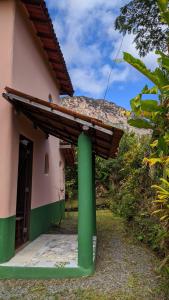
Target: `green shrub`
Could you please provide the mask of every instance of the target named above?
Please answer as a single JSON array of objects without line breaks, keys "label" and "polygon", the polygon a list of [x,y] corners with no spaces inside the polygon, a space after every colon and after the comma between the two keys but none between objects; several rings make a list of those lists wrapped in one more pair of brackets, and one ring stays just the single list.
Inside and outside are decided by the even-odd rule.
[{"label": "green shrub", "polygon": [[[104,166],[104,172],[106,174],[106,186],[111,210],[116,213],[125,218],[130,225],[138,240],[148,244],[152,249],[162,256],[165,256],[169,248],[169,239],[168,232],[161,224],[158,217],[152,215],[152,202],[155,196],[155,190],[152,189],[152,184],[159,182],[159,178],[160,172],[158,168],[154,167],[151,169],[143,163],[143,159],[145,156],[149,156],[151,150],[149,146],[150,137],[141,137],[140,139],[133,134],[125,134],[121,141],[117,158],[104,165],[105,161],[99,162],[99,172],[102,173],[101,164]],[[105,184],[103,180],[101,184]]]}]

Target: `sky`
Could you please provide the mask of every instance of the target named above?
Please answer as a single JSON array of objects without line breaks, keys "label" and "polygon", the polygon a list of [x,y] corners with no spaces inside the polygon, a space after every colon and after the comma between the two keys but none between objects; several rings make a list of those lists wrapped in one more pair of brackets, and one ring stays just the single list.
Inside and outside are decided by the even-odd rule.
[{"label": "sky", "polygon": [[[102,99],[104,98],[109,76],[111,71],[109,86],[106,96],[106,100],[111,101],[119,105],[128,109],[130,108],[130,100],[139,93],[145,84],[152,86],[150,82],[142,75],[128,64],[120,60],[123,56],[123,51],[129,52],[136,57],[139,57],[138,53],[133,42],[133,35],[126,35],[123,40],[123,35],[114,29],[114,22],[120,11],[120,7],[129,2],[129,0],[64,0],[60,1],[56,0],[46,0],[47,5],[53,22],[54,28],[62,50],[73,85],[76,95],[91,97],[97,99]],[[157,65],[156,61],[158,59],[154,53],[149,53],[143,60],[150,69],[154,69]],[[118,55],[118,61],[114,61],[116,56],[122,42],[122,46]]]}]

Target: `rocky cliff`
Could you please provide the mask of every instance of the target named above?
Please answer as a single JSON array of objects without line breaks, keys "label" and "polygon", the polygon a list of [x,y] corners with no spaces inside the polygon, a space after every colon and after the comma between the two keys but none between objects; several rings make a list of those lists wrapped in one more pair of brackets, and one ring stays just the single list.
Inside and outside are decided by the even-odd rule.
[{"label": "rocky cliff", "polygon": [[61,100],[61,105],[62,105],[70,109],[88,116],[102,120],[105,123],[122,129],[126,131],[134,132],[140,135],[145,134],[146,134],[148,130],[136,129],[127,124],[127,110],[119,106],[112,102],[110,102],[100,99],[94,99],[82,96],[78,96],[70,97],[66,96],[68,97],[63,97]]}]

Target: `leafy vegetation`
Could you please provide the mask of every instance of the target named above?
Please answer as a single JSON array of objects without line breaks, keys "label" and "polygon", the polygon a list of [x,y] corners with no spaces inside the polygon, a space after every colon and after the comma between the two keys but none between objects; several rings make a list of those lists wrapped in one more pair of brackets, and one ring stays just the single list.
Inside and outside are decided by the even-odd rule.
[{"label": "leafy vegetation", "polygon": [[154,209],[153,214],[157,214],[160,215],[160,221],[166,222],[165,223],[166,228],[169,228],[169,182],[166,180],[162,178],[161,177],[161,182],[162,182],[161,186],[159,185],[155,185],[151,186],[153,187],[157,190],[156,195],[157,198],[153,201],[153,202],[157,208],[157,210],[155,210]]},{"label": "leafy vegetation", "polygon": [[[146,243],[163,257],[167,255],[169,247],[169,237],[168,233],[161,223],[158,214],[152,214],[153,211],[159,210],[158,203],[154,203],[155,199],[155,189],[150,188],[154,184],[158,184],[159,178],[162,174],[162,170],[153,165],[151,166],[143,163],[143,159],[147,158],[148,159],[151,154],[151,148],[150,144],[151,136],[138,137],[134,134],[125,134],[121,141],[117,158],[113,159],[105,160],[99,157],[96,158],[96,181],[97,197],[100,204],[100,198],[102,198],[102,202],[108,203],[111,210],[121,216],[123,216],[133,229],[138,239]],[[77,165],[75,165],[74,169],[67,169],[67,187],[70,199],[77,199]]]},{"label": "leafy vegetation", "polygon": [[[141,56],[145,56],[149,52],[153,50],[160,50],[165,52],[168,48],[168,35],[169,29],[164,25],[164,21],[161,17],[160,10],[157,4],[157,0],[132,0],[121,8],[121,11],[115,22],[115,29],[118,30],[125,35],[126,34],[134,34],[135,37],[134,40],[136,44],[136,48],[138,49]],[[163,11],[166,7],[166,1],[161,1],[160,6]]]},{"label": "leafy vegetation", "polygon": [[75,149],[75,164],[71,166],[67,165],[66,167],[65,174],[65,184],[66,196],[66,200],[73,200],[77,199],[78,182],[77,169],[77,152]]},{"label": "leafy vegetation", "polygon": [[169,235],[165,228],[156,214],[152,214],[154,206],[151,204],[155,198],[155,191],[151,187],[153,183],[158,183],[159,174],[159,170],[153,167],[150,167],[143,163],[144,156],[148,157],[151,151],[150,144],[150,136],[138,138],[133,134],[125,134],[121,141],[117,158],[109,160],[109,163],[99,158],[96,165],[97,185],[104,184],[104,181],[99,182],[102,177],[102,168],[100,168],[101,164],[104,165],[103,174],[107,174],[102,196],[109,198],[109,206],[112,211],[126,219],[131,228],[135,232],[137,239],[146,243],[154,250],[163,257],[167,255],[169,248]]},{"label": "leafy vegetation", "polygon": [[[141,60],[134,57],[128,53],[124,53],[124,60],[135,68],[155,84],[153,88],[149,89],[148,86],[144,87],[140,94],[130,101],[132,110],[131,117],[128,121],[130,125],[140,128],[150,129],[152,133],[150,144],[150,149],[148,157],[145,155],[143,162],[150,170],[154,165],[154,170],[158,176],[153,176],[152,180],[158,183],[152,186],[156,191],[155,201],[153,196],[152,214],[157,217],[157,221],[161,227],[157,226],[154,227],[158,233],[156,236],[161,239],[160,248],[164,248],[165,240],[167,240],[166,250],[168,251],[169,237],[168,224],[169,226],[169,57],[161,51],[155,51],[159,56],[158,60],[159,66],[153,71],[149,70]],[[166,24],[167,29],[169,24],[169,19],[168,0],[158,0],[156,4],[159,10],[160,19]],[[152,94],[156,95],[156,100],[143,100],[143,94],[149,95]],[[137,210],[130,213],[136,217],[137,213]],[[153,246],[156,249],[156,243],[154,244],[155,235],[152,240],[154,245]],[[140,240],[144,239],[144,235],[140,235]],[[134,195],[133,201],[137,200]],[[132,182],[130,182],[130,187],[132,186]],[[130,201],[133,198],[129,197]],[[135,206],[132,203],[131,207]],[[148,236],[148,231],[145,235]],[[168,35],[167,37],[167,43],[168,41]],[[160,177],[160,183],[158,182]],[[154,230],[151,233],[152,236]]]}]

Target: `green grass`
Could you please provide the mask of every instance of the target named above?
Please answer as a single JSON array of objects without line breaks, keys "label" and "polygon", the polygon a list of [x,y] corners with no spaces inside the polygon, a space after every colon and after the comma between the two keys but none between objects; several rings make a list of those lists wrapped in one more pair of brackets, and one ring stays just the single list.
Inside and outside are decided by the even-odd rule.
[{"label": "green grass", "polygon": [[[65,208],[68,209],[78,209],[78,201],[76,199],[72,199],[65,202]],[[108,206],[109,205],[109,201],[103,198],[98,198],[96,204],[101,206],[104,205]]]},{"label": "green grass", "polygon": [[65,202],[65,208],[68,209],[77,209],[78,207],[78,201],[76,200],[69,200]]}]

